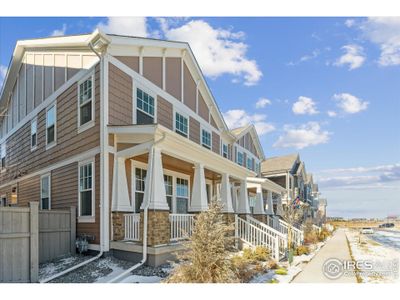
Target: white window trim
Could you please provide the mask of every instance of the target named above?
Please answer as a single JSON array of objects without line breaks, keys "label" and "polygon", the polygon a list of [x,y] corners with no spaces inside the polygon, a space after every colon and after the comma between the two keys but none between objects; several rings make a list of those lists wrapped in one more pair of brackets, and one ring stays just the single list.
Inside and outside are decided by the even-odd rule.
[{"label": "white window trim", "polygon": [[[45,115],[46,123],[46,129],[45,127],[46,134],[46,150],[48,150],[52,148],[57,145],[57,103],[55,102],[51,104],[46,108],[46,117]],[[50,143],[47,142],[48,140],[47,131],[48,133],[48,126],[47,113],[53,106],[55,109],[55,113],[54,132],[54,141]]]},{"label": "white window trim", "polygon": [[174,108],[173,111],[173,131],[178,134],[180,134],[176,131],[178,131],[183,134],[185,133],[176,128],[176,112],[187,119],[187,124],[188,130],[186,138],[189,138],[190,136],[190,119],[189,115],[188,115],[181,111]]},{"label": "white window trim", "polygon": [[[32,152],[36,150],[38,146],[38,126],[37,117],[35,117],[31,120],[30,125],[31,125],[30,129],[31,127],[30,136],[30,144],[31,150]],[[35,122],[36,122],[36,144],[33,148],[32,145],[32,123]],[[47,133],[47,128],[46,130],[46,135]],[[46,139],[47,141],[47,136]]]},{"label": "white window trim", "polygon": [[50,178],[49,179],[49,206],[48,210],[51,210],[52,191],[51,186],[51,173],[47,173],[43,175],[42,175],[40,179],[40,209],[44,209],[42,207],[42,179],[46,177]]},{"label": "white window trim", "polygon": [[[87,160],[81,161],[78,164],[78,223],[95,223],[95,195],[96,191],[95,186],[95,159],[94,157]],[[81,216],[81,202],[80,181],[80,167],[88,164],[92,164],[92,215],[90,216]]]},{"label": "white window trim", "polygon": [[[157,93],[145,86],[132,79],[133,81],[133,98],[132,105],[133,103],[132,120],[133,124],[137,124],[137,116],[136,111],[138,110],[143,113],[153,118],[153,124],[157,123],[157,115],[158,117],[157,108],[157,103],[158,105],[157,98]],[[137,106],[137,90],[138,88],[152,97],[153,97],[154,101],[154,116],[152,116],[146,112],[141,109],[140,110]]]},{"label": "white window trim", "polygon": [[[200,127],[200,142],[201,146],[207,149],[212,150],[212,130],[211,130],[208,128],[202,125]],[[210,135],[210,144],[209,146],[205,144],[203,144],[203,130],[209,133]]]},{"label": "white window trim", "polygon": [[[163,175],[173,176],[172,177],[172,185],[173,189],[172,200],[172,213],[176,213],[176,200],[177,196],[176,191],[176,178],[181,178],[187,180],[188,180],[188,209],[190,208],[191,194],[191,187],[190,176],[186,174],[177,172],[171,170],[165,169],[163,169]],[[136,187],[135,172],[135,168],[138,168],[143,169],[147,171],[147,164],[142,162],[136,161],[132,159],[131,160],[131,197],[132,201],[131,202],[133,210],[134,208],[136,203],[134,202],[136,201],[135,196]]]},{"label": "white window trim", "polygon": [[[224,142],[221,138],[220,153],[220,155],[224,158],[229,159],[229,148],[228,143]],[[224,149],[223,151],[224,145],[227,147],[227,153],[226,151],[227,156],[226,157],[222,156],[224,155]]]},{"label": "white window trim", "polygon": [[[92,71],[92,72],[79,81],[78,80],[77,105],[78,115],[77,122],[78,134],[85,131],[86,130],[93,127],[95,124],[95,80],[94,71]],[[92,81],[92,99],[90,100],[92,103],[91,107],[92,111],[92,120],[91,120],[86,123],[82,125],[80,123],[80,108],[81,106],[79,97],[80,95],[80,85],[84,82],[89,79],[90,77]]]}]

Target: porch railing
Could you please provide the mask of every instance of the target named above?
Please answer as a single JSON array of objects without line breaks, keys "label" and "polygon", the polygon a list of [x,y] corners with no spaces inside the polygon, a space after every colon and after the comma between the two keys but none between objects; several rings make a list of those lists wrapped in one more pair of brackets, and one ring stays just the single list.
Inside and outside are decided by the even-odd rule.
[{"label": "porch railing", "polygon": [[170,240],[173,241],[178,241],[183,240],[189,238],[192,234],[192,233],[194,226],[194,215],[192,214],[171,214],[169,215],[170,223]]},{"label": "porch railing", "polygon": [[124,215],[125,227],[125,233],[124,238],[125,240],[134,241],[139,241],[140,239],[140,214],[136,213],[132,213],[134,214],[126,214]]},{"label": "porch railing", "polygon": [[293,226],[282,220],[279,220],[279,224],[278,229],[280,232],[285,234],[288,235],[289,229],[290,226],[291,230],[291,241],[297,246],[302,244],[304,239],[304,235],[303,231],[294,226]]}]

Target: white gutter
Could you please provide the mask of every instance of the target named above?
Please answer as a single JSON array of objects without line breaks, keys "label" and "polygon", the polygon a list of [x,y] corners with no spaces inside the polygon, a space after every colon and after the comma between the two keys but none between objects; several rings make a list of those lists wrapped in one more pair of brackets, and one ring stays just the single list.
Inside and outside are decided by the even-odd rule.
[{"label": "white gutter", "polygon": [[[99,217],[100,227],[100,251],[96,256],[76,265],[72,267],[40,281],[40,283],[45,283],[49,282],[66,274],[70,272],[88,264],[93,261],[97,260],[98,259],[103,255],[104,251],[104,225],[102,221],[103,219],[103,212],[102,211],[104,207],[104,197],[101,197],[100,206],[100,210],[101,212]],[[101,66],[102,68],[100,69],[104,70],[104,65],[103,67],[104,62],[103,57],[98,54],[94,49],[91,43],[92,42],[89,42],[89,46],[92,50],[100,59]],[[102,76],[101,79],[101,85],[103,89],[104,87],[104,76]]]},{"label": "white gutter", "polygon": [[[148,210],[150,203],[150,199],[152,199],[152,194],[153,190],[152,186],[154,185],[153,180],[150,180],[150,186],[148,187],[150,190],[149,198],[144,208],[144,218],[143,222],[144,226],[143,233],[143,241],[142,260],[138,263],[117,276],[108,281],[108,283],[114,283],[120,280],[126,276],[132,271],[138,268],[144,264],[147,260],[147,238],[148,224],[147,220],[148,216]],[[166,135],[164,132],[163,135],[159,140],[154,142],[151,148],[151,151],[154,152],[155,151],[154,147],[155,145],[160,143],[161,142],[165,139]],[[151,176],[153,176],[154,172],[154,164],[152,163],[150,167],[151,167]],[[152,155],[153,159],[154,157],[154,153],[152,153]]]}]

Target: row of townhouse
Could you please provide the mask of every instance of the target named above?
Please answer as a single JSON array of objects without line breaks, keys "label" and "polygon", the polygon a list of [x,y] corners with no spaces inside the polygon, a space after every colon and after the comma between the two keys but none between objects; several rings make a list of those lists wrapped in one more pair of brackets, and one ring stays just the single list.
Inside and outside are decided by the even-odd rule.
[{"label": "row of townhouse", "polygon": [[281,210],[279,204],[289,190],[279,182],[262,177],[265,156],[254,126],[250,125],[233,130],[228,129],[192,52],[187,43],[106,34],[98,30],[90,34],[18,41],[2,90],[0,102],[1,161],[0,182],[0,205],[15,206],[26,206],[32,201],[38,201],[41,209],[62,209],[77,206],[77,236],[87,236],[90,250],[113,253],[117,257],[137,259],[146,252],[149,264],[157,265],[170,258],[171,254],[183,246],[179,243],[192,228],[195,214],[207,209],[212,199],[221,201],[227,221],[234,222],[240,216],[249,216],[253,222],[264,222],[268,216],[278,222]]}]

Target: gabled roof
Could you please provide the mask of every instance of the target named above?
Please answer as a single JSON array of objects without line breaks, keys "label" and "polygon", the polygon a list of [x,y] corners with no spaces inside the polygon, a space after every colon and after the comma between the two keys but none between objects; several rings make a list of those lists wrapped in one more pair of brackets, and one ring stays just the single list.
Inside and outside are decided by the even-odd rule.
[{"label": "gabled roof", "polygon": [[264,160],[261,164],[261,172],[264,174],[272,174],[276,173],[292,171],[292,170],[295,166],[296,162],[300,161],[299,160],[299,154],[290,154],[290,155],[275,157],[269,158]]},{"label": "gabled roof", "polygon": [[306,173],[306,183],[309,184],[313,184],[313,177],[312,173]]},{"label": "gabled roof", "polygon": [[249,132],[252,138],[258,155],[261,161],[262,160],[266,157],[265,156],[257,132],[254,125],[252,124],[248,124],[248,125],[233,129],[229,132],[238,140],[246,134]]}]

